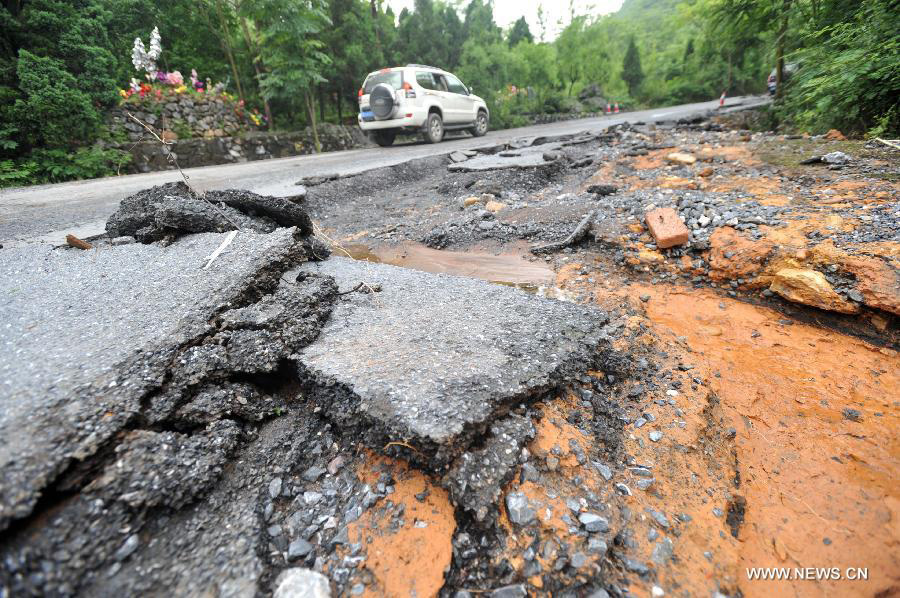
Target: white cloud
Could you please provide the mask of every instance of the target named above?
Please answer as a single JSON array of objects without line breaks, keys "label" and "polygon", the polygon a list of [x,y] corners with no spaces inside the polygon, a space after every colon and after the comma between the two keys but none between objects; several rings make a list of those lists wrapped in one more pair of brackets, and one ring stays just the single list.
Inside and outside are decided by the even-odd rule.
[{"label": "white cloud", "polygon": [[[572,14],[598,16],[615,12],[621,7],[623,0],[574,0],[570,2],[555,0],[494,0],[493,5],[494,20],[501,28],[507,28],[520,17],[524,16],[536,40],[540,35],[540,27],[538,17],[538,7],[542,6],[546,28],[544,39],[551,42],[569,22]],[[413,10],[414,0],[386,0],[386,4],[390,6],[397,16],[403,8]],[[468,2],[464,0],[459,3],[461,15]]]}]

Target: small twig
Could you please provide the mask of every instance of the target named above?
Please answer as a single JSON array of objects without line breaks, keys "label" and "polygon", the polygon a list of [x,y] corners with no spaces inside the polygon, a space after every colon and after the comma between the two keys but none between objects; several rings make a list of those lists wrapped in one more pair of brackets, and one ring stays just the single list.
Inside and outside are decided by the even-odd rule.
[{"label": "small twig", "polygon": [[92,244],[77,237],[71,234],[66,234],[66,243],[72,247],[77,248],[83,250],[87,250],[92,249],[93,245]]},{"label": "small twig", "polygon": [[235,222],[222,210],[202,194],[193,189],[189,182],[189,178],[185,173],[178,163],[176,155],[168,148],[174,143],[171,141],[167,141],[161,138],[150,126],[143,122],[132,114],[126,111],[125,114],[139,124],[150,133],[163,145],[167,152],[166,159],[173,163],[181,175],[185,184],[192,195],[204,201],[214,209],[228,222],[236,229],[240,231],[240,226]]},{"label": "small twig", "polygon": [[338,295],[341,296],[353,293],[359,291],[362,287],[363,289],[364,284],[363,282],[359,282],[355,287],[350,290],[342,292],[339,292]]},{"label": "small twig", "polygon": [[897,144],[891,141],[886,140],[876,137],[875,140],[886,145],[895,149],[896,149],[900,150],[900,145]]},{"label": "small twig", "polygon": [[[130,146],[127,151],[129,153],[140,143],[144,141],[144,135],[140,135],[142,136]],[[117,176],[121,176],[121,167],[124,162],[125,161],[121,160],[117,163]]]},{"label": "small twig", "polygon": [[[336,241],[332,239],[326,234],[321,229],[314,221],[313,223],[314,233],[327,241],[329,245],[345,254],[348,258],[354,259],[351,253],[348,251]],[[365,282],[361,282],[360,284],[366,287],[368,292],[373,294],[377,292],[374,288]]]},{"label": "small twig", "polygon": [[226,237],[223,241],[213,253],[208,257],[208,261],[203,268],[204,270],[208,269],[213,262],[224,250],[233,240],[236,236],[238,232],[237,230],[232,230]]},{"label": "small twig", "polygon": [[391,441],[384,446],[382,450],[385,450],[391,446],[401,446],[409,449],[416,453],[420,453],[420,451],[406,442],[396,441]]}]

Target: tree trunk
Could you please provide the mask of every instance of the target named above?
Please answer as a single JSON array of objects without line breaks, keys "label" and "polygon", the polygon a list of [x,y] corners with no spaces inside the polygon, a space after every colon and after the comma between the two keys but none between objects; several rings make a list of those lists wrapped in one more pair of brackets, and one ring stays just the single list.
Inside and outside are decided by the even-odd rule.
[{"label": "tree trunk", "polygon": [[370,0],[371,13],[373,26],[375,35],[376,46],[380,54],[381,46],[380,31],[378,25],[378,16],[376,0]]},{"label": "tree trunk", "polygon": [[728,72],[727,79],[726,90],[730,90],[732,86],[732,80],[733,68],[732,61],[733,51],[729,49],[728,54]]},{"label": "tree trunk", "polygon": [[319,113],[320,117],[319,120],[324,123],[326,121],[325,116],[325,111],[324,90],[321,84],[318,88]]},{"label": "tree trunk", "polygon": [[274,130],[274,123],[272,114],[268,100],[265,97],[261,92],[261,71],[259,67],[259,61],[260,59],[258,49],[252,38],[245,18],[241,18],[241,23],[242,29],[248,49],[251,53],[251,58],[256,76],[258,88],[263,99],[264,106],[264,110],[268,123],[268,130]]},{"label": "tree trunk", "polygon": [[789,12],[792,0],[783,0],[780,18],[780,24],[776,44],[776,98],[781,98],[783,95],[784,71],[784,52],[789,21]]},{"label": "tree trunk", "polygon": [[223,34],[221,42],[231,67],[232,72],[234,76],[239,98],[243,103],[245,99],[240,79],[237,69],[230,41],[230,33],[222,9],[221,0],[216,0],[216,7],[217,15],[219,19]]},{"label": "tree trunk", "polygon": [[342,91],[338,89],[336,100],[338,116],[338,124],[343,125],[342,108]]},{"label": "tree trunk", "polygon": [[313,136],[316,153],[321,153],[321,146],[317,131],[314,102],[313,94],[309,91],[305,91],[305,96],[310,124],[313,134]]}]

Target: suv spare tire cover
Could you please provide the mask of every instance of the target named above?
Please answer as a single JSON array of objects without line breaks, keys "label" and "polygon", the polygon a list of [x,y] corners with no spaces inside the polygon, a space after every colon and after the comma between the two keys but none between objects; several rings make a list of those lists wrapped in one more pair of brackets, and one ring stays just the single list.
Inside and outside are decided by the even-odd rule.
[{"label": "suv spare tire cover", "polygon": [[390,118],[394,111],[395,102],[394,99],[394,91],[393,87],[385,83],[380,83],[374,87],[370,94],[370,107],[376,119],[381,120]]}]

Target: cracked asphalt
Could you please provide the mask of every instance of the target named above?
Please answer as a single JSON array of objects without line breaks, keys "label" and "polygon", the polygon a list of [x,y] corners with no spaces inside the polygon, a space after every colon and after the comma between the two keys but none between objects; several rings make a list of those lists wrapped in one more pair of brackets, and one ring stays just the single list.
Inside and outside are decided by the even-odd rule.
[{"label": "cracked asphalt", "polygon": [[[717,101],[669,107],[490,132],[484,137],[456,136],[434,145],[417,142],[402,143],[390,148],[363,149],[227,165],[188,169],[184,172],[197,190],[244,189],[264,195],[291,196],[297,193],[296,181],[304,177],[338,174],[347,175],[401,163],[411,159],[506,143],[516,138],[543,135],[556,135],[601,129],[621,122],[672,120],[706,112],[717,107]],[[7,247],[33,242],[61,244],[67,232],[83,238],[102,233],[106,220],[122,199],[143,189],[182,179],[176,170],[66,183],[0,190],[0,243]],[[768,102],[766,98],[752,96],[729,98],[725,105],[734,106]]]}]

